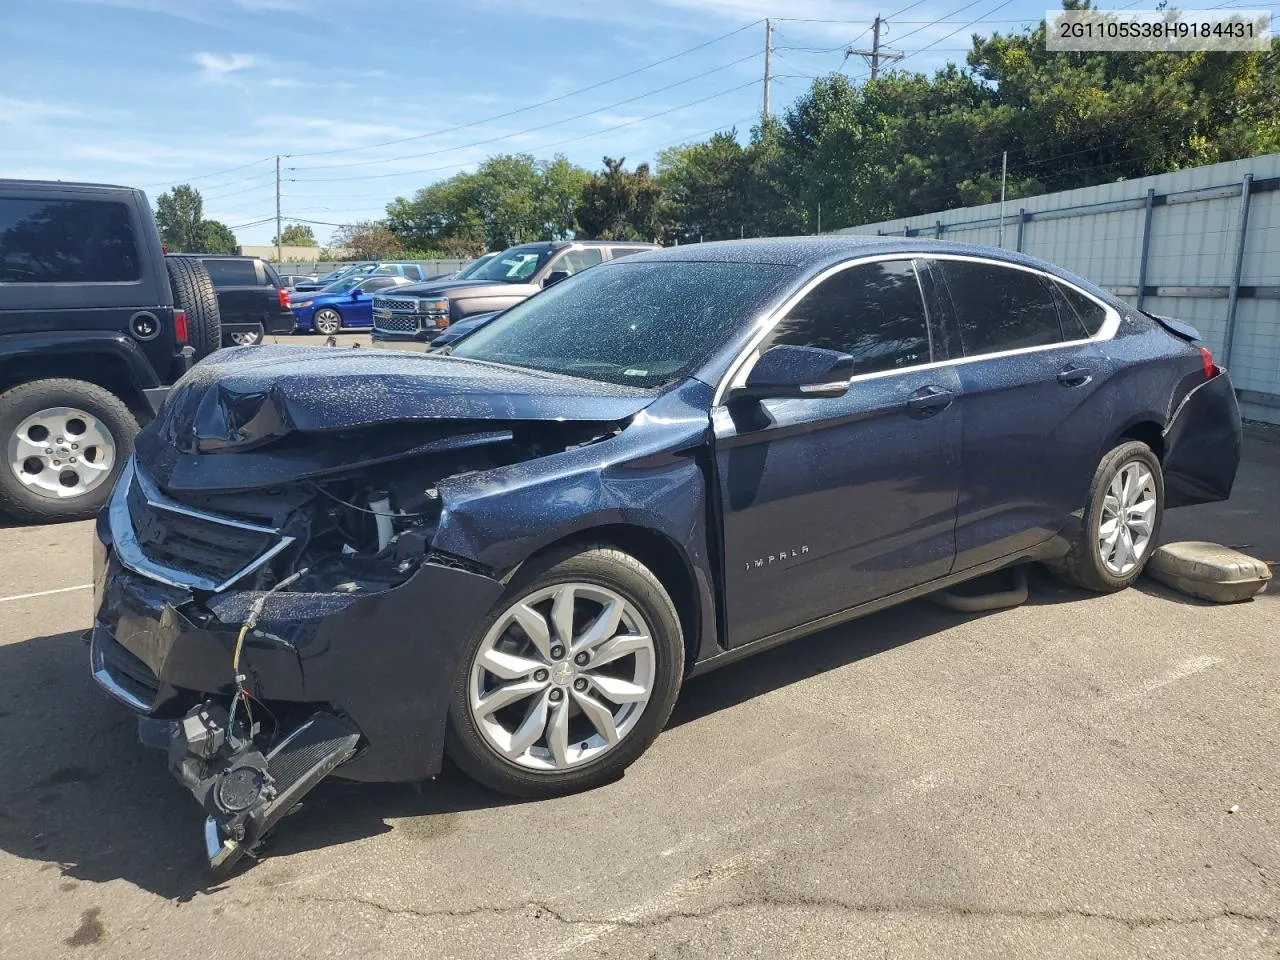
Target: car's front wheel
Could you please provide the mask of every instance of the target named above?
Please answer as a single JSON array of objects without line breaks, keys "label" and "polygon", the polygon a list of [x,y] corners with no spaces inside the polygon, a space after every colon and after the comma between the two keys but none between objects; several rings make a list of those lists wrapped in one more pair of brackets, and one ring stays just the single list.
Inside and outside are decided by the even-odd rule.
[{"label": "car's front wheel", "polygon": [[253,331],[229,333],[227,336],[228,341],[234,345],[255,345],[263,341],[263,335],[261,331],[255,330]]},{"label": "car's front wheel", "polygon": [[342,319],[338,311],[332,308],[324,308],[316,312],[313,322],[317,332],[327,335],[337,334],[342,328]]},{"label": "car's front wheel", "polygon": [[462,656],[450,697],[448,746],[451,758],[473,778],[498,791],[519,797],[548,797],[588,789],[613,780],[652,743],[670,716],[683,676],[684,645],[678,616],[666,591],[651,571],[631,556],[608,546],[593,546],[536,557],[522,568],[476,633]]},{"label": "car's front wheel", "polygon": [[1164,483],[1160,462],[1150,447],[1140,441],[1128,441],[1111,450],[1100,462],[1091,485],[1089,499],[1081,528],[1067,556],[1052,568],[1063,578],[1080,587],[1099,592],[1114,592],[1129,586],[1142,572],[1158,540],[1164,505]]}]

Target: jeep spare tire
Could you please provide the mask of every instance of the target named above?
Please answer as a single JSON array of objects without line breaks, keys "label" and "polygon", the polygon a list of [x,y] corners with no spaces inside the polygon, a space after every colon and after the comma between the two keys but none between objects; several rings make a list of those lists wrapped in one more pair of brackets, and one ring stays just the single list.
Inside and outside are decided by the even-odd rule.
[{"label": "jeep spare tire", "polygon": [[211,279],[203,263],[196,257],[170,255],[165,257],[176,308],[184,310],[187,318],[188,342],[195,350],[195,359],[200,360],[222,346],[221,324],[216,293]]}]

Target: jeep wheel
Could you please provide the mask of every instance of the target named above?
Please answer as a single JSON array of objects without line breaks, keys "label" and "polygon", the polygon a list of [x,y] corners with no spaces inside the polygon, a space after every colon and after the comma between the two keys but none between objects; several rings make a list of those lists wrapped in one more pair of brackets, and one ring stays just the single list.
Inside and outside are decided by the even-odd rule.
[{"label": "jeep wheel", "polygon": [[326,335],[332,335],[340,332],[342,325],[342,319],[338,311],[332,308],[324,308],[316,312],[313,322],[317,332]]},{"label": "jeep wheel", "polygon": [[523,797],[547,797],[591,788],[615,779],[652,743],[670,716],[683,676],[683,640],[678,616],[665,589],[652,572],[631,556],[603,545],[553,553],[526,563],[477,630],[460,661],[449,705],[448,750],[452,759],[473,778],[500,792]]},{"label": "jeep wheel", "polygon": [[222,344],[220,316],[216,292],[203,262],[197,257],[170,255],[165,257],[176,307],[186,312],[189,343],[195,351],[195,359],[199,360],[218,349]]},{"label": "jeep wheel", "polygon": [[43,522],[92,517],[107,500],[126,459],[131,455],[138,424],[121,399],[97,385],[77,380],[49,379],[22,384],[0,395],[0,440],[4,445],[4,463],[0,469],[0,509],[21,520]]}]

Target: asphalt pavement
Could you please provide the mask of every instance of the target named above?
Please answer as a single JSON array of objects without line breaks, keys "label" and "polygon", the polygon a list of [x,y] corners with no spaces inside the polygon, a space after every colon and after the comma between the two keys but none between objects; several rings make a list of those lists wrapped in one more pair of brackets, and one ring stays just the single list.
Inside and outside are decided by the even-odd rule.
[{"label": "asphalt pavement", "polygon": [[[94,688],[80,635],[90,623],[90,523],[0,528],[0,954],[7,958],[206,958],[905,957],[1277,957],[1280,935],[1280,595],[1222,608],[1185,599],[1148,580],[1118,595],[1088,596],[1035,573],[1027,605],[981,616],[951,613],[922,600],[771,651],[688,683],[668,730],[622,780],[594,792],[546,802],[510,803],[451,772],[420,786],[322,785],[305,807],[282,822],[263,860],[212,886],[202,859],[199,808],[165,771],[164,758],[137,744],[132,717]],[[1170,512],[1165,539],[1214,539],[1280,561],[1280,438],[1252,432],[1231,502]]]}]

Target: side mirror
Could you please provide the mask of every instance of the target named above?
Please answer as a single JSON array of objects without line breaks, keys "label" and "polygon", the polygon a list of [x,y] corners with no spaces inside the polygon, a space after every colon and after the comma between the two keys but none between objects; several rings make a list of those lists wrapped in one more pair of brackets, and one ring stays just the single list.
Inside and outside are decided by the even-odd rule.
[{"label": "side mirror", "polygon": [[768,398],[828,398],[841,396],[847,391],[855,363],[854,358],[848,354],[821,348],[785,345],[771,347],[763,354],[752,369],[744,385],[731,390],[729,400],[760,400]]},{"label": "side mirror", "polygon": [[556,270],[547,275],[543,283],[544,288],[549,287],[566,279],[572,274],[565,270]]},{"label": "side mirror", "polygon": [[351,300],[355,301],[359,299],[361,295],[361,291],[357,288],[351,291]]}]

